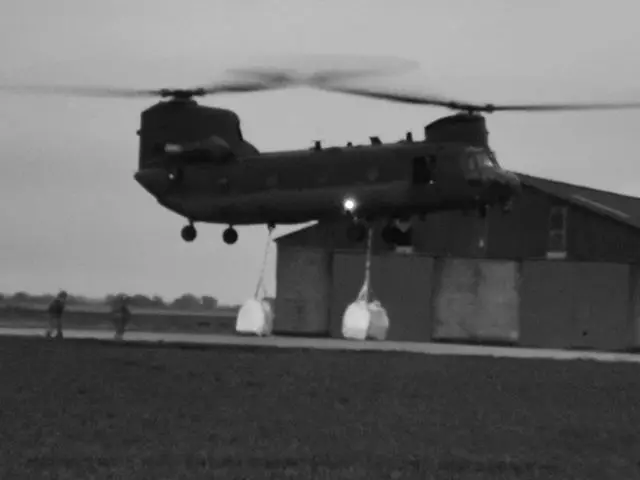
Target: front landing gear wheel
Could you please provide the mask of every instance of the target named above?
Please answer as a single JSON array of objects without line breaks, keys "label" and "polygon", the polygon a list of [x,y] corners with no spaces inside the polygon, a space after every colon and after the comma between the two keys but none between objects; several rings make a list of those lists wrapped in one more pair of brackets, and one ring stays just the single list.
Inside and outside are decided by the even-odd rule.
[{"label": "front landing gear wheel", "polygon": [[197,235],[197,231],[193,225],[186,225],[181,231],[181,235],[183,240],[187,242],[191,242],[194,241]]},{"label": "front landing gear wheel", "polygon": [[232,227],[229,227],[223,231],[223,240],[226,244],[231,245],[236,243],[238,239],[238,234],[236,230]]}]

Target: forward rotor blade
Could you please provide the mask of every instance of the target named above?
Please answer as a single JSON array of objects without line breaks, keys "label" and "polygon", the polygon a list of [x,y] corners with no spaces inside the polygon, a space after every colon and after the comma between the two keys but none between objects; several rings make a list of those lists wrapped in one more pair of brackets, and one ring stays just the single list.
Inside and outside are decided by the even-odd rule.
[{"label": "forward rotor blade", "polygon": [[42,85],[0,85],[0,91],[21,94],[39,94],[96,97],[126,98],[147,97],[196,96],[223,93],[235,93],[261,91],[276,88],[281,86],[264,80],[255,79],[250,81],[219,81],[200,87],[189,89],[139,89],[122,87],[88,86],[64,86]]},{"label": "forward rotor blade", "polygon": [[500,111],[523,111],[527,112],[605,110],[636,109],[640,108],[640,102],[569,103],[553,103],[501,105],[487,104],[476,104],[457,101],[437,96],[412,94],[396,92],[385,92],[376,90],[353,87],[318,84],[314,86],[323,90],[396,102],[417,105],[424,105],[439,106],[455,110],[483,112],[490,113]]},{"label": "forward rotor blade", "polygon": [[209,85],[194,89],[193,91],[200,95],[204,95],[226,93],[240,93],[270,90],[286,86],[285,83],[275,78],[257,78],[250,80],[222,81],[213,83]]},{"label": "forward rotor blade", "polygon": [[156,96],[160,95],[160,90],[148,90],[125,88],[94,86],[59,86],[37,85],[0,85],[0,91],[21,94],[34,94],[57,95],[100,97],[143,97]]}]

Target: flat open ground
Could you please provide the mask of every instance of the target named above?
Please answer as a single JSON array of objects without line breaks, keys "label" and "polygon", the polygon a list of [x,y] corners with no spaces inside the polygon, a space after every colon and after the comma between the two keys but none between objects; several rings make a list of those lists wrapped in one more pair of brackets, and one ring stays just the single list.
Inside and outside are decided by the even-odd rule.
[{"label": "flat open ground", "polygon": [[1,479],[76,478],[176,479],[181,478],[275,478],[370,479],[409,478],[516,479],[541,478],[614,480],[640,478],[640,394],[639,367],[634,364],[425,355],[385,352],[352,352],[212,346],[194,347],[119,345],[89,340],[45,341],[37,338],[0,337],[0,475]]}]

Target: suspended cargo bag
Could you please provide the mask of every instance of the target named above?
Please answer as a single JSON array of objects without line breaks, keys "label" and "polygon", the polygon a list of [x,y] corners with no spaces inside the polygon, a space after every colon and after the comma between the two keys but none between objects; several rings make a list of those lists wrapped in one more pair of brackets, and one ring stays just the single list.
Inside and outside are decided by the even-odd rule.
[{"label": "suspended cargo bag", "polygon": [[366,340],[370,322],[370,313],[367,307],[366,301],[361,300],[357,300],[348,306],[343,315],[342,322],[342,334],[345,339],[356,340]]},{"label": "suspended cargo bag", "polygon": [[342,334],[345,339],[356,340],[364,340],[368,339],[381,340],[385,340],[389,326],[389,320],[386,311],[382,306],[378,300],[370,301],[372,295],[370,283],[371,260],[372,248],[372,228],[370,227],[368,231],[368,235],[365,268],[364,283],[355,301],[348,306],[343,315],[342,320]]},{"label": "suspended cargo bag", "polygon": [[265,308],[263,301],[255,298],[252,298],[243,303],[238,312],[236,324],[236,332],[240,334],[262,336],[271,334],[272,327],[272,315],[269,307]]},{"label": "suspended cargo bag", "polygon": [[367,338],[375,340],[386,340],[389,327],[389,319],[386,310],[378,300],[371,302],[367,305],[370,314],[369,327],[367,335]]},{"label": "suspended cargo bag", "polygon": [[264,283],[264,279],[268,255],[271,244],[272,231],[270,228],[265,250],[262,269],[259,278],[254,297],[244,302],[238,312],[236,323],[236,333],[247,335],[266,336],[271,334],[273,329],[274,309],[272,304],[267,298],[267,293]]}]

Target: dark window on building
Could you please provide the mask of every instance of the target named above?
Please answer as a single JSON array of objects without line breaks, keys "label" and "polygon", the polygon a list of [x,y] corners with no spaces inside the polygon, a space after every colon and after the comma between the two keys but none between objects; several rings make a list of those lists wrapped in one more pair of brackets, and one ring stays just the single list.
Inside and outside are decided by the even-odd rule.
[{"label": "dark window on building", "polygon": [[564,205],[555,205],[551,207],[549,219],[549,224],[547,248],[547,258],[566,258],[566,243],[568,207]]}]

